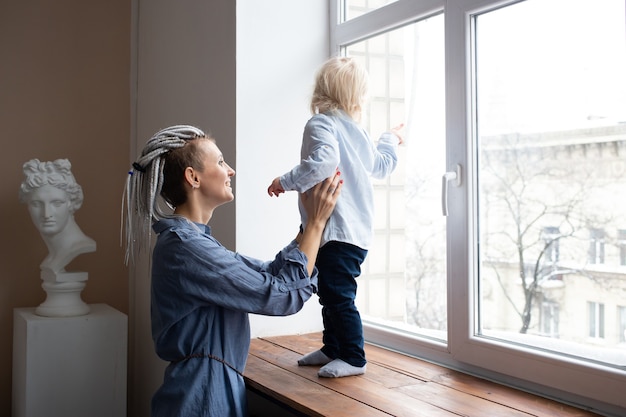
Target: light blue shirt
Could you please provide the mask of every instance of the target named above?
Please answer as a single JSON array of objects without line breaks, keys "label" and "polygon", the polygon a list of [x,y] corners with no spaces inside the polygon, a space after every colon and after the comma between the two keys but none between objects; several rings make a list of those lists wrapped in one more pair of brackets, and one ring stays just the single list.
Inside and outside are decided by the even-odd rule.
[{"label": "light blue shirt", "polygon": [[306,268],[307,260],[294,241],[277,254],[273,261],[265,262],[244,256],[226,249],[213,237],[209,226],[190,222],[182,217],[157,221],[152,227],[158,235],[152,258],[151,308],[152,334],[157,355],[163,360],[171,362],[166,368],[163,383],[152,399],[152,417],[225,416],[240,417],[247,416],[245,384],[240,373],[244,371],[250,344],[249,313],[269,315],[288,315],[298,312],[317,289],[317,268],[309,278]]},{"label": "light blue shirt", "polygon": [[[307,123],[304,129],[301,151],[301,163],[279,178],[284,191],[293,190],[303,192],[334,174],[338,167],[344,182],[343,187],[335,208],[326,226],[322,239],[322,245],[330,241],[337,241],[352,244],[366,250],[371,246],[374,211],[372,178],[382,179],[392,173],[397,164],[397,147],[400,139],[394,134],[389,132],[384,133],[376,145],[370,138],[366,131],[343,111],[314,115]],[[302,224],[306,224],[306,213],[299,200],[299,206]]]}]

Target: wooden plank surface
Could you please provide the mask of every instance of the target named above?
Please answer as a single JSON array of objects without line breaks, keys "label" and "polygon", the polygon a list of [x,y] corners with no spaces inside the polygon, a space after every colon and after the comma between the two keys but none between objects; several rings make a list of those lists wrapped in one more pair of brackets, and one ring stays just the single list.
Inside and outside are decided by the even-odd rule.
[{"label": "wooden plank surface", "polygon": [[321,333],[303,335],[279,336],[252,340],[245,376],[248,386],[308,416],[358,417],[399,416],[452,417],[456,416],[479,417],[489,416],[516,417],[599,417],[596,414],[455,371],[435,364],[370,345],[365,347],[368,360],[367,371],[364,375],[344,378],[321,378],[317,376],[318,366],[297,366],[297,359],[304,354],[319,349],[321,342]]},{"label": "wooden plank surface", "polygon": [[[270,369],[279,368],[299,377],[300,379],[308,381],[309,386],[315,386],[324,389],[326,393],[326,401],[332,405],[339,397],[347,397],[353,402],[367,405],[373,414],[345,414],[352,416],[388,415],[397,416],[415,416],[416,410],[420,410],[420,416],[451,417],[455,415],[424,402],[417,398],[413,398],[395,390],[388,389],[379,383],[373,381],[378,373],[379,367],[368,365],[367,375],[345,378],[321,378],[316,375],[319,367],[307,366],[297,366],[297,359],[302,355],[265,340],[256,339],[252,341],[251,355],[266,362]],[[339,416],[336,410],[332,409],[328,416]],[[407,383],[423,382],[410,378]],[[271,379],[272,375],[267,373],[263,379]],[[295,401],[305,401],[305,399],[291,398]],[[291,387],[282,386],[284,391],[286,387],[290,391]],[[290,393],[294,398],[297,393]]]},{"label": "wooden plank surface", "polygon": [[338,393],[331,393],[321,385],[313,384],[309,381],[277,366],[273,366],[262,359],[251,355],[246,366],[245,376],[247,385],[257,391],[272,398],[305,415],[316,417],[326,416],[349,417],[358,416],[389,417],[389,414],[373,408]]}]

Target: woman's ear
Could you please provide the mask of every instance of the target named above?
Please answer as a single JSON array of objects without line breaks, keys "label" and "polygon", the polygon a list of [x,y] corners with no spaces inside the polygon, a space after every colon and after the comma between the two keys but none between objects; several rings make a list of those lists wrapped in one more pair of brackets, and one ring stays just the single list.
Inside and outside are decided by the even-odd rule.
[{"label": "woman's ear", "polygon": [[184,175],[185,181],[193,188],[197,188],[198,186],[197,181],[197,177],[193,168],[188,166],[185,170]]}]

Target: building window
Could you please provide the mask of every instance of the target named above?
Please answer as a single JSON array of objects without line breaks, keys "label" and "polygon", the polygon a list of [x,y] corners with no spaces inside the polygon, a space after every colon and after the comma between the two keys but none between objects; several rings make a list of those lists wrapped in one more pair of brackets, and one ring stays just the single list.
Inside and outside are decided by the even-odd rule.
[{"label": "building window", "polygon": [[604,304],[595,302],[588,302],[588,335],[590,338],[601,339],[605,338],[604,329]]},{"label": "building window", "polygon": [[548,227],[544,227],[542,235],[545,247],[544,252],[544,263],[554,265],[559,262],[559,238],[560,236],[559,227],[550,226]]},{"label": "building window", "polygon": [[604,264],[605,254],[605,232],[603,229],[591,228],[589,235],[589,255],[588,260],[590,264]]},{"label": "building window", "polygon": [[626,306],[618,306],[618,333],[619,343],[626,343]]},{"label": "building window", "polygon": [[558,337],[559,331],[558,329],[559,325],[559,308],[558,303],[551,301],[543,301],[541,305],[541,331],[544,336],[553,337],[555,338]]},{"label": "building window", "polygon": [[618,232],[618,237],[619,259],[619,264],[622,266],[626,266],[626,229],[619,229]]}]

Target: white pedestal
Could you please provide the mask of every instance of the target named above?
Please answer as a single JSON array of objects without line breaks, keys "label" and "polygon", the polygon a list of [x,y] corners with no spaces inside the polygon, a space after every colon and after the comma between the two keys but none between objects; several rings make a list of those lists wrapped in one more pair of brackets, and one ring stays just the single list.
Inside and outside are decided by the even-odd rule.
[{"label": "white pedestal", "polygon": [[46,300],[34,311],[37,315],[49,317],[68,317],[85,315],[89,313],[89,307],[81,298],[81,293],[85,287],[88,279],[88,272],[54,272],[45,269],[41,271],[42,287],[45,291],[47,295]]},{"label": "white pedestal", "polygon": [[127,316],[105,304],[91,304],[89,314],[73,317],[43,317],[35,314],[35,308],[14,308],[13,363],[13,417],[126,417],[127,357]]}]

